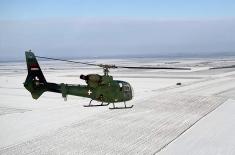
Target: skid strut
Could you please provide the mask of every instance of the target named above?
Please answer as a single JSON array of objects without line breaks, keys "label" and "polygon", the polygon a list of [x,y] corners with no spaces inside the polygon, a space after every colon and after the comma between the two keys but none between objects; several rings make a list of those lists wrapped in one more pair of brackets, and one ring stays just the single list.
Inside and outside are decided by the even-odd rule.
[{"label": "skid strut", "polygon": [[89,105],[82,105],[85,107],[91,107],[104,106],[108,106],[109,104],[110,103],[105,104],[102,102],[101,104],[95,105],[94,105],[90,103],[94,100],[91,100],[89,103]]}]

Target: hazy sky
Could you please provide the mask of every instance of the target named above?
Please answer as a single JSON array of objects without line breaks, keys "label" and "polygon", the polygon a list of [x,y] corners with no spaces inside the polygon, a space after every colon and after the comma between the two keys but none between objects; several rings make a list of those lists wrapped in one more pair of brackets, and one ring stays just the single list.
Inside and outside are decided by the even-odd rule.
[{"label": "hazy sky", "polygon": [[41,0],[37,1],[27,0],[0,0],[0,47],[1,59],[12,58],[20,58],[24,57],[24,50],[31,49],[39,55],[59,57],[57,56],[73,56],[77,57],[82,56],[104,56],[127,55],[138,55],[151,54],[162,55],[182,53],[189,54],[196,53],[196,54],[229,52],[235,54],[235,1],[229,0],[177,0],[173,1],[167,0],[94,0]]}]

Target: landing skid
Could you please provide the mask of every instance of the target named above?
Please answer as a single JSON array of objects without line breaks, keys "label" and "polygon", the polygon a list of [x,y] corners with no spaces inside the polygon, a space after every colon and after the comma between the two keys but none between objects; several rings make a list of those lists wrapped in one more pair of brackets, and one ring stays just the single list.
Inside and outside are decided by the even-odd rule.
[{"label": "landing skid", "polygon": [[83,105],[83,107],[93,107],[104,106],[108,106],[110,104],[101,104],[99,105]]},{"label": "landing skid", "polygon": [[128,109],[133,108],[134,105],[132,105],[128,107],[116,107],[108,108],[112,110],[115,109]]},{"label": "landing skid", "polygon": [[83,105],[83,107],[93,107],[104,106],[108,106],[109,104],[110,103],[106,104],[103,104],[103,102],[99,105],[93,105],[91,104],[92,100],[91,100],[89,104],[90,105]]},{"label": "landing skid", "polygon": [[112,110],[115,109],[128,109],[133,108],[134,105],[128,106],[127,107],[125,101],[124,103],[124,107],[116,107],[114,103],[113,102],[113,106],[114,107],[108,108]]}]

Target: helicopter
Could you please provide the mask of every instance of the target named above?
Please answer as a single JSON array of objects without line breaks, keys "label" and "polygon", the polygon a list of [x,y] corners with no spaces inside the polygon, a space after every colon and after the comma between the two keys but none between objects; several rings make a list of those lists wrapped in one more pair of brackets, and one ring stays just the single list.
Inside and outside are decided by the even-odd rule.
[{"label": "helicopter", "polygon": [[[109,75],[109,69],[121,68],[132,69],[169,69],[186,70],[190,70],[190,68],[161,67],[147,67],[125,66],[120,66],[105,64],[98,64],[82,62],[62,59],[53,58],[47,57],[37,56],[30,50],[25,52],[26,62],[27,66],[28,74],[24,83],[24,87],[31,93],[33,99],[38,99],[44,92],[48,91],[50,92],[61,93],[65,101],[67,100],[67,96],[71,95],[89,98],[91,99],[88,105],[83,105],[85,107],[107,106],[111,103],[114,105],[108,109],[124,109],[133,108],[134,105],[128,106],[126,105],[126,101],[129,101],[133,99],[133,88],[128,82],[119,80],[114,80],[112,76]],[[104,75],[94,74],[80,75],[80,79],[85,80],[87,85],[74,84],[70,84],[60,83],[60,84],[48,82],[44,76],[36,58],[47,59],[51,60],[62,61],[72,63],[85,64],[83,65],[95,66],[103,68]],[[119,102],[123,102],[125,106],[118,107],[114,104]],[[91,104],[93,100],[100,102],[102,104]]]}]

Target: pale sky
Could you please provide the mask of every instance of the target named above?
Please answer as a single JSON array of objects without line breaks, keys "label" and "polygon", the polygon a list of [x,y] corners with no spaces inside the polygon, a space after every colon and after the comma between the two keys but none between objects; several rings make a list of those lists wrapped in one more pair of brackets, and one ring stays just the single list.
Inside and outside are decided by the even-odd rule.
[{"label": "pale sky", "polygon": [[196,0],[198,1],[182,0],[173,1],[167,0],[163,1],[157,0],[120,0],[116,1],[112,0],[53,0],[49,1],[43,0],[38,1],[24,0],[0,0],[0,49],[1,59],[16,58],[24,58],[24,50],[31,49],[38,55],[60,57],[108,56],[135,55],[143,55],[148,54],[155,55],[159,55],[196,54],[198,55],[208,53],[213,55],[213,53],[235,53],[235,1],[229,0]]}]

